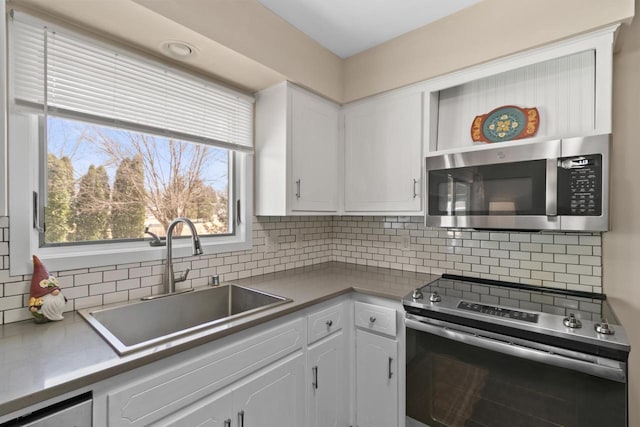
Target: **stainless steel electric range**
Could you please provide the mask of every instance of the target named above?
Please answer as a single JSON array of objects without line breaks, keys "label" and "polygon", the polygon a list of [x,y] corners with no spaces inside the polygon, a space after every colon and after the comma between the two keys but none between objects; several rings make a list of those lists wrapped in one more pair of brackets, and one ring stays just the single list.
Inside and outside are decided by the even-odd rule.
[{"label": "stainless steel electric range", "polygon": [[512,283],[449,275],[444,276],[414,291],[403,299],[406,316],[407,338],[407,427],[502,426],[555,426],[578,427],[600,426],[617,427],[627,426],[627,363],[630,346],[624,330],[617,320],[604,295],[560,289],[549,289]]}]

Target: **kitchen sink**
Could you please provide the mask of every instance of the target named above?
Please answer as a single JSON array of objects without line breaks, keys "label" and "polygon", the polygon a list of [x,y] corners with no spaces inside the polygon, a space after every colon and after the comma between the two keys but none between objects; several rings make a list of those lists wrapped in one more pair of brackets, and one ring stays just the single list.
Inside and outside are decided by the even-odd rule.
[{"label": "kitchen sink", "polygon": [[85,309],[77,311],[121,356],[136,351],[168,343],[176,339],[206,331],[236,319],[292,301],[286,298],[256,290],[235,285],[223,285],[185,293],[181,293],[146,301],[111,308]]}]

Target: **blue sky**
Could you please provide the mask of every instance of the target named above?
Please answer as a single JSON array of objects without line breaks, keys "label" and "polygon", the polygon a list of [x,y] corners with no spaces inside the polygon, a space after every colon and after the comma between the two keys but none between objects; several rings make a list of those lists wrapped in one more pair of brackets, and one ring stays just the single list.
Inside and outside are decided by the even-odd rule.
[{"label": "blue sky", "polygon": [[[132,146],[127,135],[128,131],[48,116],[48,152],[60,157],[67,156],[72,160],[75,178],[79,178],[86,173],[90,165],[98,166],[104,164],[112,184],[117,165],[109,165],[110,157],[95,143],[91,141],[98,131],[112,140],[117,142],[124,152],[130,150]],[[207,184],[219,191],[227,191],[227,172],[228,168],[227,151],[214,147],[209,147],[201,178]],[[168,176],[169,170],[161,167],[168,165],[165,159],[169,157],[168,142],[166,138],[154,136],[157,147],[168,148],[159,150],[159,155],[155,157],[155,163],[161,168],[159,172],[164,176]],[[189,156],[188,150],[185,156]]]}]

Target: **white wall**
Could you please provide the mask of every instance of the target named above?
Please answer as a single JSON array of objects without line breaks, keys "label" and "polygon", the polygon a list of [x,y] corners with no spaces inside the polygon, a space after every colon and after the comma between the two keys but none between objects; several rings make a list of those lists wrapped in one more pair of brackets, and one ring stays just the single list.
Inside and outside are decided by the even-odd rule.
[{"label": "white wall", "polygon": [[[638,127],[638,118],[640,114],[640,20],[635,19],[632,25],[621,30],[618,39],[618,53],[614,55],[613,136],[611,173],[611,231],[603,234],[603,278],[604,292],[608,295],[630,336],[632,350],[629,365],[630,381],[629,385],[630,393],[630,427],[640,427],[640,177],[639,173],[640,157],[640,141]],[[640,8],[640,1],[636,1],[636,5]]]}]

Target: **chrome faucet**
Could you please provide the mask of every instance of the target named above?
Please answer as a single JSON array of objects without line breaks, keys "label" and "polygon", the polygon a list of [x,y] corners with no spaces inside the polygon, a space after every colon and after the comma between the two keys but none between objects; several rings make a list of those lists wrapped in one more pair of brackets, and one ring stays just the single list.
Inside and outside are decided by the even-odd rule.
[{"label": "chrome faucet", "polygon": [[173,232],[176,226],[180,223],[184,223],[190,228],[192,237],[193,252],[192,253],[194,256],[203,254],[199,237],[193,223],[188,218],[180,217],[172,221],[167,230],[166,236],[167,256],[165,270],[164,284],[165,288],[165,293],[170,294],[175,293],[175,283],[177,282],[186,281],[189,272],[188,268],[179,278],[174,277],[172,254],[172,242]]}]

